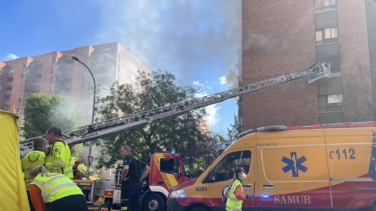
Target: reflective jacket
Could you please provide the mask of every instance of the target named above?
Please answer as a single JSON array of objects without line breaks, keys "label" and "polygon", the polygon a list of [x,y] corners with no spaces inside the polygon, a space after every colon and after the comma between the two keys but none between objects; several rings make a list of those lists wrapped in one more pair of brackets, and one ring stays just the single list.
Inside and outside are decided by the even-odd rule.
[{"label": "reflective jacket", "polygon": [[30,177],[29,170],[33,167],[37,165],[43,165],[45,162],[45,156],[46,156],[44,152],[40,150],[36,149],[34,149],[26,154],[21,160],[22,170],[24,174],[24,178],[27,191],[28,190],[29,190],[32,179]]},{"label": "reflective jacket", "polygon": [[41,191],[41,195],[44,203],[50,203],[62,198],[69,196],[76,195],[83,195],[82,190],[70,179],[64,175],[56,173],[39,173],[31,183],[31,185],[36,185]]},{"label": "reflective jacket", "polygon": [[239,180],[235,180],[233,184],[232,185],[229,196],[227,199],[226,206],[226,211],[240,211],[242,210],[242,206],[243,200],[240,200],[236,198],[235,191],[237,186],[240,186],[243,192],[243,188],[241,183]]},{"label": "reflective jacket", "polygon": [[50,151],[48,153],[46,157],[46,165],[48,172],[55,173],[60,173],[66,175],[68,178],[73,179],[73,166],[70,161],[71,161],[71,152],[69,147],[64,141],[60,140],[58,140],[50,147]]}]

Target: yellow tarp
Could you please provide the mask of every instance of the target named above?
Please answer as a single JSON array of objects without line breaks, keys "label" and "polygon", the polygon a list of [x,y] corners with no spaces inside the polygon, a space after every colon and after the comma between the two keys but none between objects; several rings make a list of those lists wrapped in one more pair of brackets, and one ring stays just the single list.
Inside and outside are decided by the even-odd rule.
[{"label": "yellow tarp", "polygon": [[0,110],[0,180],[0,210],[3,211],[7,210],[22,211],[30,211],[28,200],[26,193],[26,189],[22,173],[21,167],[19,146],[18,139],[18,132],[17,119],[15,114],[2,110]]}]

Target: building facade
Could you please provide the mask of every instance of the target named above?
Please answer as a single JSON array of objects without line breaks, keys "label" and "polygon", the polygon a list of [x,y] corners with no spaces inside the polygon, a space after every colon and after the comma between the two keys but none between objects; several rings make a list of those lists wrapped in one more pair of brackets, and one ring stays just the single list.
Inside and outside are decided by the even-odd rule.
[{"label": "building facade", "polygon": [[306,78],[291,82],[270,87],[241,97],[239,108],[241,114],[242,130],[269,125],[306,125],[322,123],[335,123],[347,121],[365,121],[374,119],[374,113],[371,105],[375,99],[375,90],[376,33],[376,0],[368,0],[349,1],[343,0],[312,0],[300,1],[282,0],[268,1],[248,0],[242,2],[242,23],[243,27],[242,38],[243,47],[242,52],[242,85],[305,69],[315,62],[327,62],[331,64],[332,79],[318,85],[309,85]]},{"label": "building facade", "polygon": [[121,84],[132,84],[136,92],[139,88],[138,71],[150,73],[150,70],[133,54],[119,43],[115,42],[100,45],[79,47],[71,50],[51,52],[36,56],[18,58],[14,60],[4,62],[0,62],[0,105],[1,109],[20,112],[25,103],[25,98],[32,93],[49,93],[62,94],[74,103],[83,113],[86,119],[90,122],[91,118],[93,98],[93,81],[91,76],[87,69],[81,64],[75,61],[70,57],[73,55],[88,66],[92,72],[96,81],[97,93],[97,97],[106,93],[114,82],[117,81]]}]

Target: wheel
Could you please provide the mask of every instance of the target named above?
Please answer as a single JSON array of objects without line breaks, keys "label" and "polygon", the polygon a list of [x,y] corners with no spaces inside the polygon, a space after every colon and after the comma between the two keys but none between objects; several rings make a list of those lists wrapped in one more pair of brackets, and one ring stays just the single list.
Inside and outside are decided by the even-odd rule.
[{"label": "wheel", "polygon": [[111,210],[110,206],[106,203],[104,203],[99,206],[97,211],[111,211]]},{"label": "wheel", "polygon": [[166,207],[165,201],[166,201],[163,197],[158,194],[151,194],[145,199],[144,204],[144,211],[165,211]]},{"label": "wheel", "polygon": [[190,211],[208,211],[206,208],[202,207],[195,207],[189,210]]}]

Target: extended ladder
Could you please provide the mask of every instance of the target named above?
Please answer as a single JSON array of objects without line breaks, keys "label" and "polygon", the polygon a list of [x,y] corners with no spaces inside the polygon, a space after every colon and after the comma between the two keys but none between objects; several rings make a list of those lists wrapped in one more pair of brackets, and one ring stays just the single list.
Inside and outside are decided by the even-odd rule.
[{"label": "extended ladder", "polygon": [[[63,131],[63,139],[68,144],[76,144],[103,137],[111,134],[115,134],[122,131],[145,125],[154,121],[168,117],[181,114],[186,112],[220,102],[225,100],[249,93],[268,87],[292,81],[304,77],[308,77],[308,84],[316,84],[331,77],[330,68],[330,63],[315,63],[310,67],[303,70],[265,80],[258,82],[246,85],[226,91],[221,92],[197,98],[187,100],[177,103],[170,104],[154,109],[123,116],[88,125],[82,126],[72,130]],[[32,138],[20,142],[21,148],[21,156],[32,150],[32,142],[34,138]]]}]

